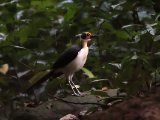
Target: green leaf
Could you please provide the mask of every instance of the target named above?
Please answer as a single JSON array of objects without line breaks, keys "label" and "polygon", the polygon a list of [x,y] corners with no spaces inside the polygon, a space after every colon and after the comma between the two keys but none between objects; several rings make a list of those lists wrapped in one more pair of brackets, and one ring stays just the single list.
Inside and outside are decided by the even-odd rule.
[{"label": "green leaf", "polygon": [[103,25],[104,28],[108,30],[114,31],[113,27],[109,22],[105,22]]},{"label": "green leaf", "polygon": [[73,18],[74,15],[76,11],[75,8],[76,10],[76,5],[74,4],[67,4],[67,12],[64,17],[66,21],[68,21],[72,18]]},{"label": "green leaf", "polygon": [[19,49],[28,49],[26,48],[21,46],[13,45],[9,45],[12,47]]},{"label": "green leaf", "polygon": [[28,36],[30,31],[29,26],[25,26],[21,28],[17,33],[18,36],[20,40],[20,43],[22,43],[26,42]]},{"label": "green leaf", "polygon": [[160,40],[160,35],[156,35],[158,36],[155,36],[154,41],[155,42]]},{"label": "green leaf", "polygon": [[118,37],[122,39],[126,39],[130,38],[130,37],[127,32],[123,31],[116,31],[117,38]]},{"label": "green leaf", "polygon": [[32,0],[31,3],[31,5],[41,10],[44,9],[45,9],[52,6],[52,8],[54,4],[52,3],[55,1],[47,0],[39,0],[41,1],[36,0]]},{"label": "green leaf", "polygon": [[37,73],[29,80],[29,84],[30,82],[32,86],[33,85],[36,83],[49,72],[45,71],[42,71]]},{"label": "green leaf", "polygon": [[83,73],[84,71],[86,75],[90,78],[95,78],[94,74],[89,70],[88,69],[83,67],[82,69]]},{"label": "green leaf", "polygon": [[92,83],[97,82],[110,81],[107,79],[96,79],[98,80],[93,80]]}]

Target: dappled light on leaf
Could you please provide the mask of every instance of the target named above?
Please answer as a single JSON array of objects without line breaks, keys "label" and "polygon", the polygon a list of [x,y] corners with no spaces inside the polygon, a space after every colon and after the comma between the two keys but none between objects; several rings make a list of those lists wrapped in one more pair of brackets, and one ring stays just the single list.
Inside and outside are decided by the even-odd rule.
[{"label": "dappled light on leaf", "polygon": [[37,82],[38,82],[39,79],[40,81],[40,77],[41,78],[48,73],[47,71],[43,71],[41,72],[37,72],[29,81],[30,84],[33,85]]},{"label": "dappled light on leaf", "polygon": [[5,33],[0,33],[0,41],[2,41],[6,40],[7,35],[3,34]]},{"label": "dappled light on leaf", "polygon": [[5,74],[7,73],[9,69],[9,65],[8,64],[4,64],[2,65],[1,65],[0,69],[0,73]]},{"label": "dappled light on leaf", "polygon": [[94,74],[89,70],[88,69],[83,67],[82,70],[82,72],[83,70],[85,74],[90,78],[95,78]]}]

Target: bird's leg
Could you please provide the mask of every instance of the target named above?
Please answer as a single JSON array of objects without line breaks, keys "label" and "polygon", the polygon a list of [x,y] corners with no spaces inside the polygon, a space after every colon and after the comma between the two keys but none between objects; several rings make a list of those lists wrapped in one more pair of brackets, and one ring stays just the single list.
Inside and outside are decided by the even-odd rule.
[{"label": "bird's leg", "polygon": [[72,80],[73,76],[72,74],[70,77],[70,81],[73,87],[73,88],[76,93],[77,94],[79,95],[77,96],[81,96],[81,93],[76,86]]},{"label": "bird's leg", "polygon": [[76,87],[72,80],[73,74],[72,76],[68,76],[69,85],[70,85],[73,91],[76,96],[81,96],[81,93],[80,92]]},{"label": "bird's leg", "polygon": [[74,93],[74,95],[79,96],[79,94],[77,94],[74,88],[76,87],[72,84],[71,80],[71,76],[68,77],[69,84],[72,89],[72,90]]},{"label": "bird's leg", "polygon": [[79,91],[79,90],[74,83],[72,79],[73,78],[73,74],[71,77],[71,82],[74,87],[79,95],[83,94]]}]

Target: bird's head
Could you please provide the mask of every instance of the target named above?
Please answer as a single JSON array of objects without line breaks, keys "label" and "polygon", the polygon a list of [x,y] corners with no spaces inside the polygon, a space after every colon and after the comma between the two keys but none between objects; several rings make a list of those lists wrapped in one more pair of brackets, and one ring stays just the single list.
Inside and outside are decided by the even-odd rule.
[{"label": "bird's head", "polygon": [[84,32],[75,36],[77,37],[75,38],[79,38],[82,39],[84,41],[90,41],[92,37],[93,38],[98,36],[94,34],[92,34],[89,32]]}]

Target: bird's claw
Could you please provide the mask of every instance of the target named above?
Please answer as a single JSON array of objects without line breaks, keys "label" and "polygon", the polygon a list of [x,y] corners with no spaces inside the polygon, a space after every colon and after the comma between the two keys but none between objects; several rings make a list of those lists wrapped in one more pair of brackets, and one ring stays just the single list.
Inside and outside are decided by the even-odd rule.
[{"label": "bird's claw", "polygon": [[82,93],[78,94],[80,93],[74,93],[71,95],[76,96],[80,97],[84,95]]}]

